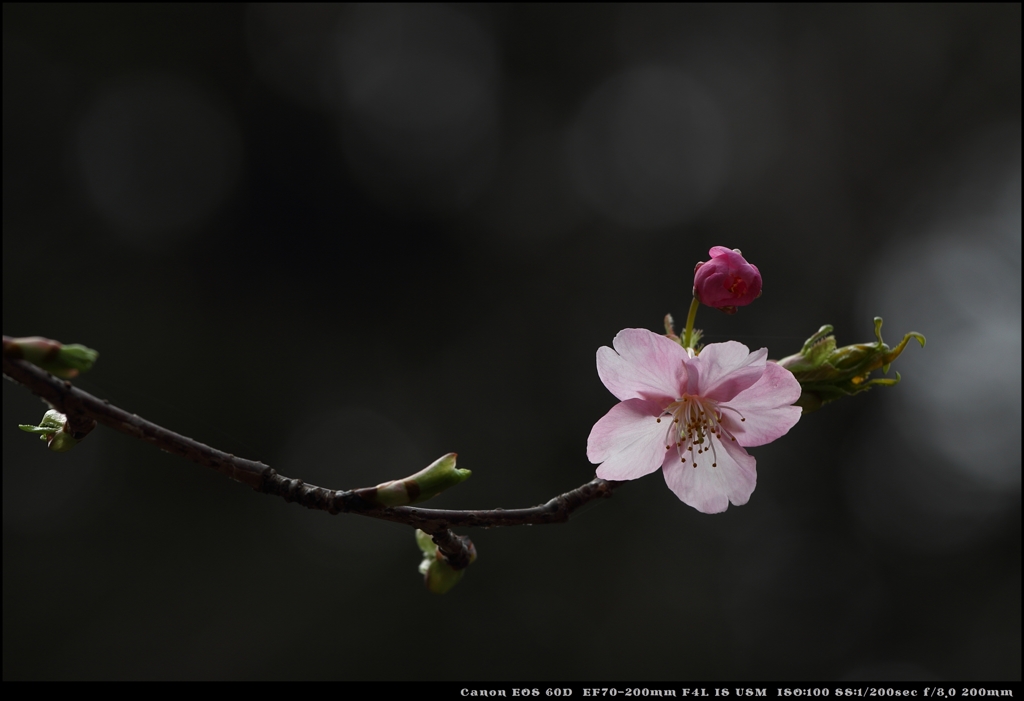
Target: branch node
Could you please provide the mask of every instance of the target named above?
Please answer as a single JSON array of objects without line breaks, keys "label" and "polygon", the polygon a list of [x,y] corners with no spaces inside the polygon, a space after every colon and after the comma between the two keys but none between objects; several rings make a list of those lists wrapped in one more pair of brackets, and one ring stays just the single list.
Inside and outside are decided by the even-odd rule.
[{"label": "branch node", "polygon": [[469,537],[456,535],[450,529],[444,529],[438,532],[430,534],[434,543],[438,546],[438,555],[455,570],[461,570],[467,568],[476,558],[476,549]]}]

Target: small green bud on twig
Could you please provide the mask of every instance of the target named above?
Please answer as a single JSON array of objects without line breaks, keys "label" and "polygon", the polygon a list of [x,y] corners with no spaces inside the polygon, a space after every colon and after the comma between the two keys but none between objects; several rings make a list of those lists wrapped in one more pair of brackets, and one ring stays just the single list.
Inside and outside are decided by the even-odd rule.
[{"label": "small green bud on twig", "polygon": [[382,483],[372,488],[363,488],[354,490],[355,494],[369,502],[388,507],[416,504],[431,498],[469,478],[471,471],[455,468],[457,453],[449,453],[435,461],[422,470],[406,478]]},{"label": "small green bud on twig", "polygon": [[24,359],[63,379],[75,378],[80,372],[89,371],[98,357],[98,352],[79,344],[65,345],[53,340],[37,336],[35,337],[11,338],[3,337],[3,353],[5,357]]},{"label": "small green bud on twig", "polygon": [[39,435],[41,440],[46,441],[49,449],[55,452],[66,452],[75,446],[79,442],[68,432],[67,416],[54,409],[47,411],[38,426],[28,425],[18,425],[21,430]]},{"label": "small green bud on twig", "polygon": [[[448,563],[430,535],[418,528],[415,532],[416,541],[423,554],[423,559],[420,564],[419,571],[424,577],[424,584],[430,592],[437,594],[444,594],[456,585],[464,575],[465,569],[456,570]],[[475,561],[476,557],[475,548],[471,547],[470,552],[471,557],[470,562]]]}]

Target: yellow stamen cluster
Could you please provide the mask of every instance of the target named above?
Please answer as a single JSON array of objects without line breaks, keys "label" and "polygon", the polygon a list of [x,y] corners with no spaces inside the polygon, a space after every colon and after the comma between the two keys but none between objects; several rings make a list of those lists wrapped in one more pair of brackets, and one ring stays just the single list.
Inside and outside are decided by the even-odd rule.
[{"label": "yellow stamen cluster", "polygon": [[[726,439],[735,441],[733,435],[723,425],[723,416],[722,409],[716,401],[696,396],[684,395],[665,407],[663,416],[672,416],[672,422],[668,429],[666,450],[671,450],[674,444],[677,450],[681,463],[686,463],[685,452],[689,450],[692,467],[697,468],[697,456],[709,451],[712,456],[711,467],[717,467],[717,453],[712,436],[720,441]],[[661,423],[661,416],[656,420]]]}]

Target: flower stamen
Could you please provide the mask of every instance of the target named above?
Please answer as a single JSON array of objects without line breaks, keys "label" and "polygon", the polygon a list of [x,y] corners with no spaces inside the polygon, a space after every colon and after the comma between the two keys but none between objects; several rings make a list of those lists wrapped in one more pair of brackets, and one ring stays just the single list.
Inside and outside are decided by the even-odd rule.
[{"label": "flower stamen", "polygon": [[741,413],[731,407],[725,406],[720,408],[717,402],[704,398],[685,395],[672,402],[665,410],[665,414],[673,417],[672,425],[668,429],[670,440],[666,441],[666,450],[670,450],[673,442],[681,463],[686,464],[684,453],[688,450],[694,469],[698,466],[697,456],[710,453],[711,467],[715,468],[719,465],[715,440],[721,441],[726,439],[735,442],[735,438],[723,424],[723,410],[728,409],[738,415],[741,421],[745,420]]}]

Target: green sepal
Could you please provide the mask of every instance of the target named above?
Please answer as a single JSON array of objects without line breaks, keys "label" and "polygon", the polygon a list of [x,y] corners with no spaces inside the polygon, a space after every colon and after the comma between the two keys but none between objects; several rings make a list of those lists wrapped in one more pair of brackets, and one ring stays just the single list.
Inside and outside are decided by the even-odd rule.
[{"label": "green sepal", "polygon": [[88,371],[98,358],[98,352],[80,344],[71,344],[65,345],[53,340],[35,336],[37,337],[5,338],[3,342],[4,356],[24,359],[62,379],[72,379],[82,372]]},{"label": "green sepal", "polygon": [[75,446],[79,441],[74,438],[67,431],[67,416],[54,409],[47,411],[38,426],[28,425],[19,425],[20,430],[39,435],[41,440],[46,441],[49,449],[55,452],[66,452]]},{"label": "green sepal", "polygon": [[694,328],[691,333],[691,342],[690,346],[698,355],[703,346],[699,342],[703,338],[703,333],[701,329]]},{"label": "green sepal", "polygon": [[462,482],[470,477],[472,471],[455,468],[457,453],[449,453],[435,461],[422,470],[406,478],[382,483],[372,488],[364,488],[353,490],[355,494],[372,503],[389,507],[415,504],[425,501]]},{"label": "green sepal", "polygon": [[796,404],[808,413],[831,401],[865,391],[874,386],[893,386],[901,380],[898,372],[895,378],[870,378],[871,372],[880,368],[886,374],[892,362],[902,353],[910,339],[914,337],[924,348],[926,339],[922,334],[915,332],[907,333],[896,347],[891,348],[883,342],[881,334],[882,317],[874,317],[876,342],[853,345],[837,348],[832,325],[823,326],[805,342],[800,352],[778,361],[779,365],[791,371],[800,383],[803,391]]}]

